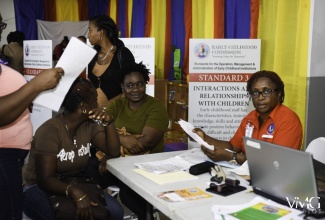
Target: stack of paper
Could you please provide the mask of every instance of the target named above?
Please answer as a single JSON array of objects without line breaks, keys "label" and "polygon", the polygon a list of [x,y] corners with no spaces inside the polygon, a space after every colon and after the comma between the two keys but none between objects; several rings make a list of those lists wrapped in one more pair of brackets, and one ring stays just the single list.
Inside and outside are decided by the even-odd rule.
[{"label": "stack of paper", "polygon": [[173,182],[189,180],[197,179],[198,177],[192,175],[183,170],[188,170],[193,164],[185,160],[178,156],[164,160],[150,162],[140,163],[134,163],[140,169],[136,169],[133,171],[155,182],[160,185]]},{"label": "stack of paper", "polygon": [[172,172],[161,174],[157,174],[140,169],[134,169],[133,171],[143,176],[160,185],[166,184],[167,183],[171,183],[181,181],[193,180],[198,179],[198,177],[190,174],[188,172],[182,171]]},{"label": "stack of paper", "polygon": [[135,163],[136,166],[141,169],[144,170],[158,174],[169,172],[173,172],[177,171],[188,170],[193,164],[185,160],[178,156],[164,160],[150,162],[140,163]]}]

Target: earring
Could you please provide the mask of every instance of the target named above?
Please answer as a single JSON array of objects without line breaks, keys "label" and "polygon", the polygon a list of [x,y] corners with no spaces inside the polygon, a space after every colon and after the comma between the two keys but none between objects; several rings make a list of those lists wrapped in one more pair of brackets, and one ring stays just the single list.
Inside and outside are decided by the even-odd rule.
[{"label": "earring", "polygon": [[102,41],[102,36],[100,36],[100,41]]},{"label": "earring", "polygon": [[87,112],[85,108],[82,110],[83,115],[84,114],[86,114],[86,112]]}]

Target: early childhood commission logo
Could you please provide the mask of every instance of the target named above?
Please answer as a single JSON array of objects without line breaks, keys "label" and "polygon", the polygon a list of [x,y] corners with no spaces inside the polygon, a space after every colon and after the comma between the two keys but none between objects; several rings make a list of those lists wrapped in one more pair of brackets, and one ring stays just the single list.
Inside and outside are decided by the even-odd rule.
[{"label": "early childhood commission logo", "polygon": [[320,197],[306,197],[305,200],[300,200],[299,197],[295,197],[293,201],[289,201],[291,200],[287,197],[286,197],[289,207],[292,208],[300,210],[302,210],[307,214],[320,214],[324,213],[325,210],[321,210],[320,207],[320,202],[319,204]]},{"label": "early childhood commission logo", "polygon": [[28,56],[30,52],[30,49],[28,44],[26,44],[25,49],[25,55]]},{"label": "early childhood commission logo", "polygon": [[207,45],[203,43],[196,45],[194,49],[195,51],[195,55],[199,58],[206,58],[208,55],[210,50],[208,46],[209,45]]}]

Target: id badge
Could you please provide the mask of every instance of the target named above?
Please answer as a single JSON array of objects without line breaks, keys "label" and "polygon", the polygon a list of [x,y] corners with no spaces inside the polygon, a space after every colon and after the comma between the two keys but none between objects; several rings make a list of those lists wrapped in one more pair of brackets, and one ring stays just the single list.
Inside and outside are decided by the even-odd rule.
[{"label": "id badge", "polygon": [[249,121],[246,126],[245,132],[245,136],[251,138],[252,138],[253,131],[254,129],[254,125],[251,125]]}]

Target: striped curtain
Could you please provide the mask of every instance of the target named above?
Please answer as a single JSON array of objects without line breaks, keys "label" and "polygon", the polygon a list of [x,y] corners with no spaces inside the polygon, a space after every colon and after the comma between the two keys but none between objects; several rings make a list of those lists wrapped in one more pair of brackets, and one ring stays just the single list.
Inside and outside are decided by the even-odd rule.
[{"label": "striped curtain", "polygon": [[52,21],[71,21],[86,20],[98,14],[107,14],[115,20],[120,30],[120,37],[154,37],[156,46],[155,59],[156,66],[154,75],[158,79],[172,79],[173,55],[173,49],[178,48],[181,52],[181,65],[183,80],[187,80],[189,61],[189,38],[218,38],[239,39],[258,38],[262,39],[261,68],[277,72],[284,81],[286,97],[285,104],[298,114],[304,126],[305,123],[306,87],[308,54],[310,1],[306,0],[182,0],[43,0],[34,0],[32,5],[30,1],[14,0],[17,30],[23,31],[28,39],[37,39],[36,19]]}]

